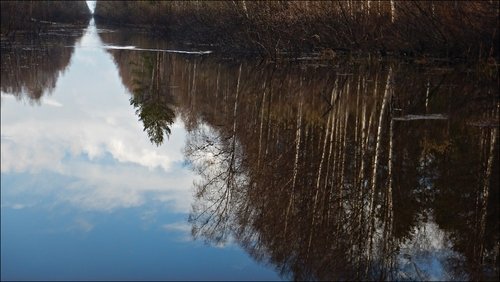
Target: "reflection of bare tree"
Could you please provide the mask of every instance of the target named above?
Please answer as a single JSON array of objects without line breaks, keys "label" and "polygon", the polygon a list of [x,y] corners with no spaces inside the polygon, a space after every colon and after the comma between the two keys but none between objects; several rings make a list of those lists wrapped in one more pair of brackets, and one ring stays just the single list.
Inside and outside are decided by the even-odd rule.
[{"label": "reflection of bare tree", "polygon": [[233,110],[233,124],[229,135],[222,138],[216,135],[211,137],[206,128],[196,130],[192,139],[186,145],[186,156],[191,161],[195,168],[202,177],[202,182],[195,184],[196,199],[200,200],[193,205],[193,210],[189,220],[193,225],[193,236],[200,235],[216,243],[225,243],[233,220],[234,210],[240,205],[239,200],[245,198],[238,194],[246,186],[246,179],[243,174],[241,164],[242,152],[241,147],[238,143],[236,134],[238,109],[238,101],[240,89],[241,64],[238,73]]}]

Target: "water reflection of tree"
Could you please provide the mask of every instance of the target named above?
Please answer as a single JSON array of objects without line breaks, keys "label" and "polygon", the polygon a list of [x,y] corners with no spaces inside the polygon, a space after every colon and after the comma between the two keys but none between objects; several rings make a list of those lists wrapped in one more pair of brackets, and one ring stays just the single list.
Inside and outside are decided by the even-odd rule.
[{"label": "water reflection of tree", "polygon": [[136,113],[142,122],[151,142],[158,146],[162,144],[165,136],[169,136],[171,132],[170,126],[173,122],[175,118],[175,113],[172,108],[173,102],[173,96],[168,93],[169,89],[166,83],[168,77],[165,76],[164,55],[158,52],[154,54],[147,53],[143,54],[143,60],[133,68],[133,95],[129,102],[136,108]]},{"label": "water reflection of tree", "polygon": [[[173,108],[175,103],[173,92],[176,88],[174,78],[175,74],[174,70],[175,66],[169,58],[172,55],[162,52],[120,50],[111,50],[107,50],[112,56],[115,63],[118,66],[118,70],[123,83],[133,95],[130,100],[131,105],[133,105],[139,118],[142,122],[151,142],[158,146],[162,144],[165,136],[168,137],[171,132],[170,127],[175,118],[175,113]],[[150,36],[140,33],[118,32],[100,33],[99,36],[103,43],[110,45],[130,45],[153,49],[167,49],[164,41],[160,40],[155,40]]]},{"label": "water reflection of tree", "polygon": [[[498,110],[491,106],[498,104],[496,80],[437,69],[417,70],[404,65],[395,66],[356,64],[336,69],[292,64],[270,65],[249,62],[235,63],[214,60],[168,55],[164,62],[170,70],[170,83],[176,87],[177,110],[187,127],[186,158],[202,178],[195,186],[195,199],[190,216],[194,235],[220,245],[232,238],[257,260],[271,264],[285,277],[301,280],[398,279],[430,279],[429,265],[421,262],[434,258],[439,259],[444,279],[493,278],[498,274],[498,140],[496,127],[483,126],[498,121]],[[448,120],[406,120],[393,118],[410,114],[426,114],[441,113],[448,115]],[[442,239],[443,249],[432,249],[436,238]],[[127,68],[122,62],[120,72]],[[471,156],[470,151],[483,154]]]},{"label": "water reflection of tree", "polygon": [[[320,81],[318,73],[293,70],[260,70],[261,76],[250,66],[240,69],[229,68],[225,73],[218,67],[212,66],[212,75],[198,68],[199,79],[188,83],[197,87],[196,106],[190,114],[204,121],[195,125],[189,136],[185,154],[203,178],[195,187],[197,191],[191,217],[194,235],[218,243],[232,235],[255,259],[271,262],[283,275],[299,280],[380,279],[430,279],[428,266],[416,263],[429,255],[429,237],[416,236],[428,222],[435,220],[445,232],[449,231],[440,215],[454,203],[441,203],[443,185],[460,195],[468,189],[458,189],[448,172],[475,168],[483,174],[480,178],[498,183],[492,172],[498,172],[497,143],[492,136],[481,142],[476,134],[468,131],[463,119],[452,124],[446,120],[393,120],[394,116],[410,113],[443,112],[453,116],[456,112],[439,103],[443,96],[449,95],[449,90],[435,89],[438,93],[429,101],[429,97],[414,94],[428,92],[431,84],[416,72],[410,79],[420,80],[410,94],[399,95],[400,82],[407,74],[402,69],[355,69],[353,76],[333,72],[329,81]],[[452,231],[442,238],[452,243],[451,253],[442,258],[444,277],[450,279],[495,277],[498,272],[494,262],[498,224],[494,221],[498,208],[489,197],[491,204],[476,206],[475,223],[485,227],[479,231],[483,239],[483,261],[477,261],[461,247],[455,236],[467,241],[475,236],[470,232]],[[477,144],[489,144],[482,162],[464,155],[458,159],[449,159],[459,139],[465,142],[469,151]],[[467,188],[481,194],[498,200],[498,184]],[[459,270],[463,264],[473,268],[482,265],[479,276],[471,269],[463,273]],[[473,183],[477,175],[463,175],[462,185]],[[415,242],[412,249],[399,252],[402,243]],[[432,85],[442,83],[442,77],[432,78]],[[219,104],[220,115],[209,109]],[[403,268],[403,260],[408,261],[413,268]],[[470,198],[468,203],[481,203],[476,199]],[[236,160],[237,167],[231,167],[232,160]],[[460,226],[450,220],[445,220],[449,224]],[[454,213],[456,222],[462,219]],[[493,110],[489,116],[499,115]],[[425,236],[438,236],[431,232]]]},{"label": "water reflection of tree", "polygon": [[13,95],[18,99],[22,99],[26,96],[30,102],[38,102],[41,97],[45,94],[50,93],[54,90],[59,75],[68,67],[74,48],[69,46],[73,46],[78,39],[83,35],[83,30],[73,30],[74,36],[55,36],[47,35],[33,37],[29,36],[16,38],[10,45],[2,45],[1,54],[1,91]]}]

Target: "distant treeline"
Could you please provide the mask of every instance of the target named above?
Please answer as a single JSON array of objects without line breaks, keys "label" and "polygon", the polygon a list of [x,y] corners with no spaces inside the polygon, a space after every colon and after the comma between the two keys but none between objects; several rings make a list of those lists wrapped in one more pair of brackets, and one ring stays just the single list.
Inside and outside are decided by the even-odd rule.
[{"label": "distant treeline", "polygon": [[196,43],[213,44],[223,51],[252,51],[274,55],[284,52],[293,53],[329,51],[324,54],[330,55],[336,53],[330,51],[354,51],[411,56],[416,55],[427,55],[451,58],[459,57],[472,59],[493,57],[499,58],[499,1],[386,1],[366,0],[364,1],[97,1],[95,13],[96,19],[113,23],[146,26],[165,35]]},{"label": "distant treeline", "polygon": [[85,1],[0,1],[1,9],[1,34],[5,35],[17,30],[38,30],[43,26],[52,22],[65,23],[87,23],[91,16],[91,13]]}]

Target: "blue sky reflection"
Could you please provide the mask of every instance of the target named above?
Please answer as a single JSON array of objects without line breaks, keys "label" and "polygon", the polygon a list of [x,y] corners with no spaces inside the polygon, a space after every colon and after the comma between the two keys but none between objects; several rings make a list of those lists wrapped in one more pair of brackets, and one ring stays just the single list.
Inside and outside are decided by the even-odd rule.
[{"label": "blue sky reflection", "polygon": [[235,245],[229,244],[224,248],[210,247],[191,239],[190,228],[186,221],[192,200],[191,186],[196,177],[184,164],[183,150],[186,134],[182,122],[178,120],[171,126],[172,134],[163,146],[157,147],[151,144],[129,101],[129,97],[110,55],[103,50],[95,26],[91,26],[77,45],[69,66],[59,78],[53,92],[42,97],[40,105],[32,106],[16,99],[8,93],[2,93],[1,118],[1,279],[64,279],[180,279],[184,280],[205,279],[246,279],[251,273],[251,279],[279,279],[273,270],[257,264]]}]

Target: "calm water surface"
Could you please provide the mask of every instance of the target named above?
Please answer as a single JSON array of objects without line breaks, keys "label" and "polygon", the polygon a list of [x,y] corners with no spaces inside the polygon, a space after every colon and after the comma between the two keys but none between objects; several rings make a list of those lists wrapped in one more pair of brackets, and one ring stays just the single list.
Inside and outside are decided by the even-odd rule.
[{"label": "calm water surface", "polygon": [[262,280],[342,280],[359,279],[438,280],[499,279],[499,147],[498,143],[499,83],[496,74],[488,70],[444,66],[416,66],[401,62],[341,60],[334,61],[306,60],[271,62],[226,58],[188,46],[180,49],[140,32],[104,28],[91,23],[87,29],[55,28],[36,39],[21,38],[11,42],[2,42],[1,67],[1,279],[35,279]]}]

